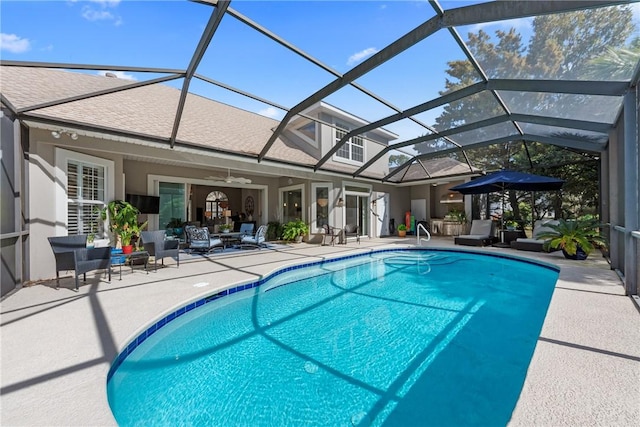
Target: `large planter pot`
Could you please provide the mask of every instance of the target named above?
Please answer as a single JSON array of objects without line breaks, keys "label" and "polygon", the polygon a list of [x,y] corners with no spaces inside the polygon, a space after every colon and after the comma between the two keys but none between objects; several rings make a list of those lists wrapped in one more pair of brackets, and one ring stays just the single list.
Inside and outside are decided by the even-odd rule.
[{"label": "large planter pot", "polygon": [[398,233],[398,237],[406,237],[406,230],[398,230],[397,233]]},{"label": "large planter pot", "polygon": [[583,251],[581,247],[578,247],[575,255],[570,255],[564,250],[566,249],[562,249],[563,254],[566,259],[577,260],[586,260],[588,255]]}]

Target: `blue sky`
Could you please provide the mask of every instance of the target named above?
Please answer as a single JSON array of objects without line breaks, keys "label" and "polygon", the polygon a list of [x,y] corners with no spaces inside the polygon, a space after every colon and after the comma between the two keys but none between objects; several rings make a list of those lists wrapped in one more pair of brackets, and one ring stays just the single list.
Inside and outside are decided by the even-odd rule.
[{"label": "blue sky", "polygon": [[[16,60],[172,68],[183,69],[187,67],[213,8],[204,5],[182,1],[131,1],[109,0],[77,1],[21,1],[3,0],[1,4],[1,57]],[[338,72],[343,73],[433,16],[434,11],[427,1],[256,1],[234,0],[231,7],[298,47]],[[254,94],[289,108],[330,82],[334,77],[227,15],[214,37],[198,69],[198,73]],[[447,31],[440,31],[402,54],[382,65],[357,82],[403,110],[438,96],[438,91],[444,89],[446,62],[464,57]],[[347,86],[325,101],[373,122],[395,112]],[[194,80],[191,86],[192,91],[217,100],[278,119],[284,115],[282,111]],[[515,26],[527,36],[531,20],[518,20],[459,29],[462,36],[482,28],[488,32]],[[398,142],[426,133],[424,129],[408,121],[386,127],[399,135]],[[431,125],[441,110],[435,110],[422,115],[420,119]],[[123,73],[121,76],[140,80],[157,76],[151,74]],[[478,2],[449,1],[440,3],[446,9]]]}]

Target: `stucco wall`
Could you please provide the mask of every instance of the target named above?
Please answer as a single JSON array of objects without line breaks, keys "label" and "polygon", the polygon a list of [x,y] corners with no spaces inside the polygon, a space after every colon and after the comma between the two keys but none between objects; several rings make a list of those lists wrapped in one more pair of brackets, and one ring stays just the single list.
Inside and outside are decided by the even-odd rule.
[{"label": "stucco wall", "polygon": [[67,203],[66,198],[57,197],[57,186],[67,184],[56,181],[56,148],[60,148],[97,157],[114,161],[115,166],[114,171],[113,183],[116,198],[123,198],[122,156],[117,154],[86,149],[87,145],[102,146],[94,139],[80,136],[76,142],[65,136],[59,139],[54,139],[49,131],[32,130],[30,137],[30,151],[28,163],[28,172],[30,183],[30,189],[28,198],[30,223],[30,245],[29,249],[30,271],[31,280],[39,280],[55,277],[55,260],[48,241],[46,237],[67,234],[55,231],[66,226],[66,218],[56,218],[56,212]]}]

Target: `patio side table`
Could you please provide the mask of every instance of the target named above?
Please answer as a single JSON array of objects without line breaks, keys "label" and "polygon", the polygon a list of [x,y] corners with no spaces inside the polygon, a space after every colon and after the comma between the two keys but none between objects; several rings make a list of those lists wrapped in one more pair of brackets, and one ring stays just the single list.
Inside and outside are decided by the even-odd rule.
[{"label": "patio side table", "polygon": [[134,268],[134,262],[140,260],[144,261],[144,268],[146,273],[148,274],[148,267],[149,253],[146,251],[134,251],[133,253],[127,254],[120,253],[112,254],[112,267],[119,267],[119,280],[122,280],[122,266],[130,265],[133,274]]}]

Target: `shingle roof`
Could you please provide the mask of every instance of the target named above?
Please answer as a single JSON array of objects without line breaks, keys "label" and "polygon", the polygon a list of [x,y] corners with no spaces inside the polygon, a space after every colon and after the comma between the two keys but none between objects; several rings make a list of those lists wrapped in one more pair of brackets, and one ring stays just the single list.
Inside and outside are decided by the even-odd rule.
[{"label": "shingle roof", "polygon": [[408,167],[405,171],[400,171],[389,180],[392,182],[401,182],[424,180],[435,178],[477,173],[481,170],[475,167],[470,169],[469,165],[448,157],[431,159],[421,161],[429,174],[427,174],[420,164],[414,163]]},{"label": "shingle roof", "polygon": [[[122,132],[146,135],[168,140],[171,134],[180,95],[180,90],[164,84],[155,84],[31,111],[30,115],[78,123],[107,130],[112,129]],[[188,94],[177,136],[178,142],[251,156],[257,156],[279,122],[272,119],[196,95]],[[18,110],[46,102],[133,83],[126,80],[81,73],[41,68],[2,66],[0,70],[0,85],[3,94]],[[294,145],[288,144],[279,138],[269,152],[269,159],[305,165],[313,165],[317,160]]]}]

